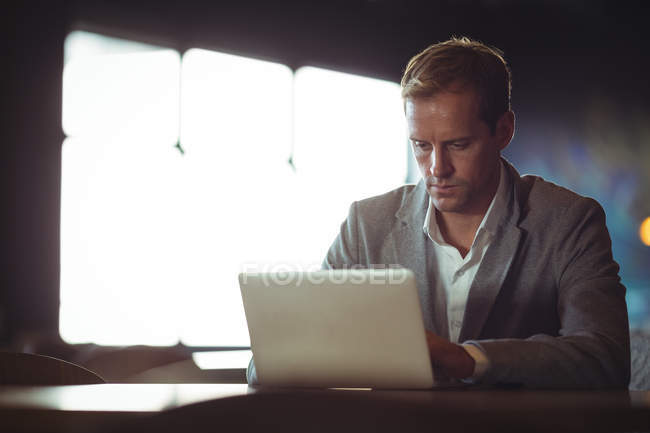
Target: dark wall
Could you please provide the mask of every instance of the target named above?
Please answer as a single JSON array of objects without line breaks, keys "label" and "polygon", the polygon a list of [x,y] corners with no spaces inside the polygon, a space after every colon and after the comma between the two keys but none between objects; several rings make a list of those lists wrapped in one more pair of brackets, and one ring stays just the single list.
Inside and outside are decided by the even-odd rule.
[{"label": "dark wall", "polygon": [[62,2],[52,1],[28,7],[21,5],[4,12],[2,27],[3,52],[2,107],[2,156],[0,160],[0,174],[2,210],[0,252],[2,267],[0,318],[0,337],[5,341],[21,332],[57,332],[58,314],[59,246],[60,149],[63,136],[61,128],[61,82],[63,63],[63,40],[66,28],[66,14]]},{"label": "dark wall", "polygon": [[[61,139],[61,82],[63,62],[63,42],[68,30],[79,28],[174,47],[182,51],[191,47],[203,47],[279,61],[294,67],[306,64],[323,66],[397,81],[408,58],[429,44],[458,34],[474,37],[504,50],[514,72],[513,104],[518,116],[518,133],[508,156],[524,165],[531,154],[559,155],[567,149],[566,143],[604,135],[614,126],[623,132],[616,144],[633,164],[638,193],[631,212],[650,216],[648,161],[632,157],[650,144],[642,125],[648,120],[650,95],[646,22],[648,9],[642,2],[506,0],[390,1],[212,2],[186,1],[59,1],[19,2],[7,11],[2,22],[3,58],[3,118],[0,172],[2,215],[0,250],[2,259],[0,313],[0,339],[6,342],[24,332],[56,335],[58,318],[60,154]],[[642,250],[636,278],[650,278],[650,271],[644,275]]]}]

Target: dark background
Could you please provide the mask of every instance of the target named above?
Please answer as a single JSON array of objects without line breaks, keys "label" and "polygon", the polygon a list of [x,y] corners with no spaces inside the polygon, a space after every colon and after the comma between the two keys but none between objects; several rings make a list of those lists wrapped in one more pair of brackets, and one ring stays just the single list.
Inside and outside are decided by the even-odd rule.
[{"label": "dark background", "polygon": [[632,326],[650,326],[650,248],[640,243],[637,230],[643,218],[650,216],[650,64],[648,45],[648,7],[643,2],[507,0],[364,1],[360,0],[330,1],[199,2],[195,1],[59,1],[17,2],[2,11],[2,113],[0,171],[0,201],[2,208],[0,227],[0,346],[45,352],[44,343],[58,340],[60,179],[61,175],[61,92],[64,38],[72,29],[82,29],[184,50],[198,47],[219,50],[281,62],[295,68],[306,64],[398,81],[409,57],[430,44],[457,35],[466,35],[503,49],[513,71],[513,106],[517,116],[517,133],[505,155],[524,173],[533,172],[599,200],[606,210],[616,258],[622,266],[621,274],[627,287]]}]

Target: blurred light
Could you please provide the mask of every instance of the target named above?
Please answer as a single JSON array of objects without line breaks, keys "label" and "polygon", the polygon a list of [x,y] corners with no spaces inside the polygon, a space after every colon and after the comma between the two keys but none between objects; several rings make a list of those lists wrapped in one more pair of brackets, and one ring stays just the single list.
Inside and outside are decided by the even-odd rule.
[{"label": "blurred light", "polygon": [[639,230],[639,235],[641,240],[645,245],[650,246],[650,217],[647,217],[642,223]]}]

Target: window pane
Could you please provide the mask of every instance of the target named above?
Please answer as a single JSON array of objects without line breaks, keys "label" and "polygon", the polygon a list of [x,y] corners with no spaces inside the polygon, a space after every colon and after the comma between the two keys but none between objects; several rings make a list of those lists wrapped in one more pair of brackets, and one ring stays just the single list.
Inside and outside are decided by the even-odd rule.
[{"label": "window pane", "polygon": [[[290,69],[279,64],[198,49],[188,50],[180,66],[175,52],[75,31],[66,42],[66,68],[64,72],[64,125],[69,136],[63,146],[61,256],[61,334],[66,341],[106,344],[174,344],[180,340],[189,345],[244,346],[250,344],[237,280],[238,272],[318,267],[352,201],[398,187],[406,177],[406,144],[398,85],[392,83],[312,68],[302,68],[295,78]],[[179,129],[181,149],[174,147]]]},{"label": "window pane", "polygon": [[310,227],[319,227],[319,230],[310,230],[304,248],[313,258],[319,250],[321,259],[334,238],[353,201],[383,193],[402,185],[406,179],[407,169],[407,139],[399,85],[395,83],[311,67],[305,67],[298,70],[295,77],[295,157],[296,171],[300,179],[300,196],[312,201],[310,208],[315,210],[309,214]]},{"label": "window pane", "polygon": [[66,51],[66,62],[63,75],[63,89],[62,124],[66,136],[85,137],[103,137],[107,136],[131,138],[140,137],[154,138],[163,145],[174,144],[178,139],[180,55],[177,51],[81,32],[74,32],[67,38]]},{"label": "window pane", "polygon": [[186,252],[190,259],[183,262],[183,297],[178,300],[183,312],[181,338],[187,345],[249,345],[248,335],[237,278],[238,273],[251,264],[283,259],[284,238],[292,233],[286,215],[291,215],[295,198],[294,177],[288,162],[291,146],[292,71],[284,65],[203,50],[192,49],[183,56],[181,141],[186,152],[183,161],[185,177],[183,183],[184,194],[179,199],[179,208],[183,215]]},{"label": "window pane", "polygon": [[178,150],[173,147],[178,138],[180,55],[174,51],[83,32],[72,32],[66,40],[63,91],[63,123],[65,132],[70,136],[63,144],[62,159],[61,246],[61,301],[60,328],[62,337],[70,343],[93,342],[104,344],[175,344],[178,340],[177,321],[170,320],[176,313],[174,301],[179,284],[175,283],[173,270],[178,252],[174,238],[179,231],[169,229],[180,222],[173,219],[180,170]]},{"label": "window pane", "polygon": [[60,331],[63,338],[70,343],[90,342],[119,345],[135,344],[168,345],[178,343],[177,305],[175,301],[182,290],[183,283],[177,270],[177,263],[184,252],[178,248],[184,222],[177,219],[175,198],[180,194],[178,181],[181,169],[178,152],[170,146],[158,146],[151,142],[120,140],[71,138],[64,142],[62,154],[61,253],[61,300]]},{"label": "window pane", "polygon": [[[290,155],[291,147],[292,71],[285,65],[201,49],[191,49],[184,54],[182,63],[181,140],[189,155],[200,152],[205,156],[209,154],[220,160],[224,159],[244,157],[252,162],[270,159],[273,163],[286,162]],[[239,176],[245,172],[239,171]]]}]

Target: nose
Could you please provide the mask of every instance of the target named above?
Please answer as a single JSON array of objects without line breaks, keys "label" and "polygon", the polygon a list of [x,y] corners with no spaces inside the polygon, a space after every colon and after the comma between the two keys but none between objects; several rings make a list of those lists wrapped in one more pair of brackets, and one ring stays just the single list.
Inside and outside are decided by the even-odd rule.
[{"label": "nose", "polygon": [[431,160],[430,175],[436,178],[445,178],[450,176],[453,172],[453,167],[449,158],[448,151],[445,146],[435,146],[434,150],[431,156]]}]

